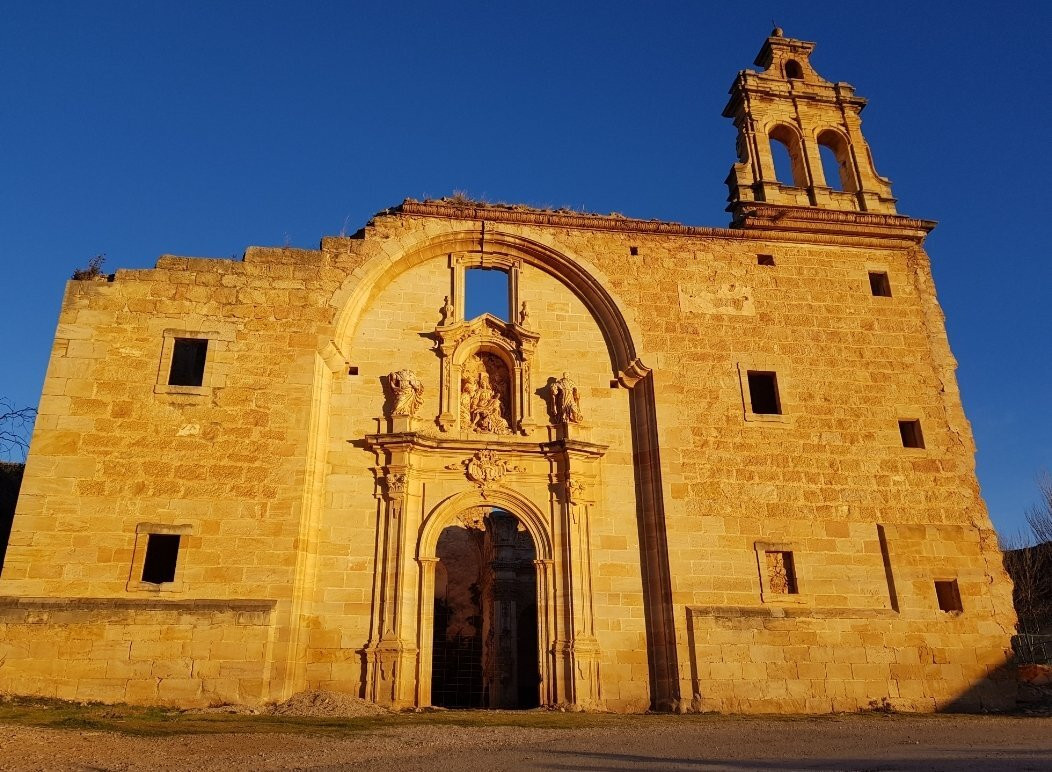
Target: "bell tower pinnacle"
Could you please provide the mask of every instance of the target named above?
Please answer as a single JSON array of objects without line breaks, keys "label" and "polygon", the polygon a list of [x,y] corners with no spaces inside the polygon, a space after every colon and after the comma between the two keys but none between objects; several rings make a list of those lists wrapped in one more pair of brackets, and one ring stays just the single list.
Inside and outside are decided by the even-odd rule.
[{"label": "bell tower pinnacle", "polygon": [[[855,95],[852,85],[827,81],[815,71],[808,60],[816,44],[786,37],[776,26],[754,61],[763,71],[743,70],[736,77],[723,115],[733,119],[738,131],[737,147],[738,159],[727,180],[729,188],[729,211],[733,213],[735,225],[740,223],[746,211],[757,203],[776,206],[805,207],[851,212],[896,214],[889,180],[877,174],[868,145],[862,135],[860,114],[867,101]],[[788,156],[792,179],[779,179],[775,167],[774,152]]]}]

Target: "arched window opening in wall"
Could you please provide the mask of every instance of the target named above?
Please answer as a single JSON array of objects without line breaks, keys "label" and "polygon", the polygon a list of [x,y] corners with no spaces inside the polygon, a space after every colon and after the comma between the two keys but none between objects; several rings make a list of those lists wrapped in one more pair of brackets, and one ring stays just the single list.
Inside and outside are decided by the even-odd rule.
[{"label": "arched window opening in wall", "polygon": [[469,268],[465,270],[464,285],[464,318],[470,320],[485,313],[489,313],[504,321],[511,321],[509,294],[509,274],[506,270],[485,268]]},{"label": "arched window opening in wall", "polygon": [[855,192],[857,189],[853,167],[847,142],[839,132],[827,130],[820,133],[817,138],[826,185],[836,190]]},{"label": "arched window opening in wall", "polygon": [[771,130],[769,135],[771,152],[776,180],[782,184],[798,187],[807,187],[807,180],[799,138],[794,130],[784,125],[778,125]]},{"label": "arched window opening in wall", "polygon": [[802,67],[797,61],[789,59],[785,64],[785,75],[787,79],[802,79],[803,77]]}]

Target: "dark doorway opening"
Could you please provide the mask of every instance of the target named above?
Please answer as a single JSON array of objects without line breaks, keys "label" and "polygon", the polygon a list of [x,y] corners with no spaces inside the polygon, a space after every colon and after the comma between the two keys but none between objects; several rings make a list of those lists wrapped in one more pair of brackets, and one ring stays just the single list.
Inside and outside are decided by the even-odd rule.
[{"label": "dark doorway opening", "polygon": [[515,517],[501,510],[485,508],[465,513],[459,525],[446,527],[438,539],[435,583],[432,682],[432,705],[453,708],[531,708],[539,706],[539,667],[535,549],[532,538]]}]

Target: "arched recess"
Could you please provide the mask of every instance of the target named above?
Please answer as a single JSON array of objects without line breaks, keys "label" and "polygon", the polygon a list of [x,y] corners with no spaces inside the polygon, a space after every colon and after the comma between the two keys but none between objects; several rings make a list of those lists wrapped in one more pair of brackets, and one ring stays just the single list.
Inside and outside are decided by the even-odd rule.
[{"label": "arched recess", "polygon": [[[772,161],[772,177],[782,184],[801,188],[808,187],[808,174],[800,135],[795,129],[785,124],[779,123],[771,127],[768,132]],[[786,174],[778,174],[775,155],[778,151],[788,155],[791,179],[782,179]]]},{"label": "arched recess", "polygon": [[477,253],[486,262],[508,255],[553,276],[578,297],[593,316],[606,342],[613,376],[628,390],[633,453],[641,568],[644,587],[644,599],[652,707],[657,710],[676,710],[680,702],[677,648],[662,487],[660,449],[653,372],[641,362],[635,344],[642,334],[634,319],[624,314],[602,272],[591,263],[541,242],[515,234],[479,228],[466,229],[451,227],[449,231],[435,235],[435,228],[421,229],[418,237],[405,236],[400,251],[389,247],[357,268],[330,302],[337,312],[333,338],[338,349],[347,352],[361,316],[370,303],[396,276],[430,259],[457,253]]},{"label": "arched recess", "polygon": [[435,596],[435,578],[438,561],[437,547],[442,531],[449,526],[457,525],[459,516],[468,511],[479,508],[504,511],[514,516],[529,533],[536,551],[537,635],[536,658],[541,679],[541,704],[553,704],[554,687],[552,683],[554,664],[551,654],[557,615],[553,566],[554,557],[553,539],[545,516],[532,501],[509,488],[500,485],[488,488],[485,497],[476,489],[451,496],[440,502],[429,512],[421,526],[415,557],[420,566],[418,597],[421,611],[418,619],[416,705],[431,705],[434,621],[424,610]]},{"label": "arched recess", "polygon": [[816,139],[820,152],[825,149],[832,154],[836,164],[835,170],[829,170],[825,157],[823,160],[823,170],[826,186],[850,193],[857,192],[858,188],[857,176],[849,142],[841,133],[833,129],[824,129],[817,134]]}]

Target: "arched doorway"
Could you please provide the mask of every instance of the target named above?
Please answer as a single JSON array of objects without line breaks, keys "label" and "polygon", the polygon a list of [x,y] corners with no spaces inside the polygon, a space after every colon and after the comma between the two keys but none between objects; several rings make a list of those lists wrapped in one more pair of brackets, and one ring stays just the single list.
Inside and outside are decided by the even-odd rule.
[{"label": "arched doorway", "polygon": [[441,531],[436,547],[432,652],[431,705],[454,708],[531,708],[539,705],[540,669],[539,665],[536,562],[537,552],[531,535],[515,516],[501,509],[480,507],[469,510]]}]

